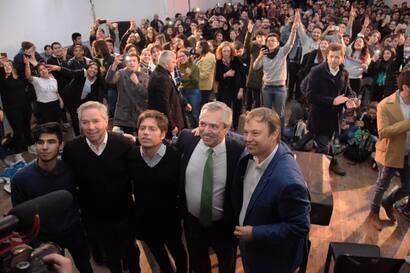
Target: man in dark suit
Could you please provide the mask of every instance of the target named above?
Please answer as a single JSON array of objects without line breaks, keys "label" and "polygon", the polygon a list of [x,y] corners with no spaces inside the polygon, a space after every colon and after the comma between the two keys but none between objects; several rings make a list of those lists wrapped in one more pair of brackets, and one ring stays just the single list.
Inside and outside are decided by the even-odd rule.
[{"label": "man in dark suit", "polygon": [[133,220],[134,216],[131,182],[132,172],[132,166],[135,166],[136,154],[135,145],[121,135],[107,132],[108,124],[108,114],[106,106],[98,102],[90,101],[81,105],[78,110],[80,126],[84,135],[76,138],[64,146],[63,159],[72,169],[79,192],[79,199],[82,216],[91,241],[99,243],[106,254],[107,265],[112,273],[122,273],[121,259],[131,273],[139,273],[139,251],[135,243]]},{"label": "man in dark suit", "polygon": [[161,53],[159,58],[159,62],[156,68],[152,73],[148,85],[148,109],[156,110],[163,113],[167,116],[169,123],[169,131],[167,137],[171,137],[172,135],[176,135],[180,133],[182,129],[186,127],[186,121],[183,106],[184,102],[176,87],[175,83],[172,77],[171,73],[173,73],[176,65],[176,55],[172,51],[166,50]]},{"label": "man in dark suit", "polygon": [[185,130],[179,135],[178,146],[182,154],[181,169],[181,180],[180,195],[184,209],[184,218],[185,232],[191,268],[195,273],[211,273],[211,265],[207,248],[212,247],[216,254],[220,273],[235,273],[235,265],[236,241],[233,235],[235,223],[231,201],[231,191],[235,168],[244,147],[239,138],[227,134],[232,124],[232,110],[221,102],[211,102],[204,105],[200,113],[198,130],[200,136],[195,136],[189,131]]},{"label": "man in dark suit", "polygon": [[[360,103],[358,99],[354,98],[355,94],[350,87],[348,73],[342,66],[345,54],[345,48],[340,44],[331,43],[328,48],[328,54],[325,62],[318,65],[312,69],[309,75],[307,86],[308,100],[310,104],[309,123],[308,121],[309,130],[314,136],[315,141],[317,144],[317,148],[316,152],[326,154],[333,155],[329,145],[333,136],[339,129],[343,107],[352,108],[358,107]],[[336,174],[344,176],[346,174],[333,156],[330,165],[330,170]]]},{"label": "man in dark suit", "polygon": [[256,108],[249,113],[245,120],[244,135],[245,143],[250,155],[244,156],[239,163],[234,182],[232,194],[232,200],[239,225],[235,229],[234,234],[238,238],[245,273],[270,273],[274,272],[287,273],[294,273],[301,266],[307,252],[310,223],[309,213],[310,209],[310,203],[308,199],[308,190],[299,166],[287,146],[280,142],[280,119],[277,113],[267,108]]}]

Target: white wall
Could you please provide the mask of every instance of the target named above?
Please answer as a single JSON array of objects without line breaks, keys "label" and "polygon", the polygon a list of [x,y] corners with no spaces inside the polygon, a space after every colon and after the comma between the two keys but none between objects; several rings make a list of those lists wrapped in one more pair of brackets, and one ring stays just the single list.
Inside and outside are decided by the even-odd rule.
[{"label": "white wall", "polygon": [[31,1],[23,0],[0,0],[0,51],[6,51],[11,57],[19,50],[21,42],[25,40],[34,42],[37,46],[38,51],[43,51],[43,46],[54,41],[58,41],[66,45],[71,44],[71,34],[76,31],[83,33],[87,33],[92,20],[90,5],[88,0],[35,0]]},{"label": "white wall", "polygon": [[[83,39],[87,41],[89,29],[93,21],[93,17],[91,9],[90,0],[0,0],[0,52],[6,51],[12,57],[18,52],[21,42],[25,40],[32,41],[36,45],[39,52],[43,52],[43,46],[57,40],[64,45],[68,45],[72,44],[71,37],[72,32],[79,32],[83,34]],[[109,0],[93,0],[95,9],[96,17],[102,19],[109,19],[113,21],[136,19],[139,23],[142,18],[152,19],[153,14],[157,13],[163,19],[167,16],[172,17],[178,12],[185,14],[188,10],[188,0],[119,0],[115,1]],[[199,7],[202,11],[213,7],[218,3],[231,2],[227,0],[191,0],[191,9]]]}]

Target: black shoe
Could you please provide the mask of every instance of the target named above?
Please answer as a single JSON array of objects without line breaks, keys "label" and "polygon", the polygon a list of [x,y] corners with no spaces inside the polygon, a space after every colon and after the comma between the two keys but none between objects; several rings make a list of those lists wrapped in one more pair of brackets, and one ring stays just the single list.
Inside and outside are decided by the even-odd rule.
[{"label": "black shoe", "polygon": [[396,219],[393,212],[393,205],[386,202],[386,200],[383,200],[382,202],[382,206],[384,209],[386,213],[386,214],[391,221],[394,222],[396,221]]},{"label": "black shoe", "polygon": [[336,159],[332,159],[329,167],[330,171],[331,171],[336,174],[341,176],[345,176],[346,175],[346,171],[339,165],[337,160]]}]

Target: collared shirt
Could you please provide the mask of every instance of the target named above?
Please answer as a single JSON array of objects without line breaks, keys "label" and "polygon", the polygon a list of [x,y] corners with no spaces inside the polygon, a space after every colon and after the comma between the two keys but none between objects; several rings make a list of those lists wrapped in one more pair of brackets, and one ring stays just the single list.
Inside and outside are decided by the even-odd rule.
[{"label": "collared shirt", "polygon": [[153,158],[148,157],[144,152],[142,146],[140,146],[140,152],[143,159],[147,165],[151,168],[152,168],[158,164],[166,153],[166,145],[162,144],[161,145],[157,151]]},{"label": "collared shirt", "polygon": [[86,79],[85,81],[81,95],[81,99],[82,99],[86,98],[89,93],[91,93],[92,89],[92,83],[93,85],[97,78],[98,77],[95,77],[91,80],[88,78],[86,70],[84,68],[85,78]]},{"label": "collared shirt", "polygon": [[86,141],[89,147],[96,155],[100,156],[104,151],[106,147],[108,138],[108,133],[106,132],[102,143],[97,147],[88,140],[88,138],[86,138]]},{"label": "collared shirt", "polygon": [[56,79],[51,77],[47,79],[46,79],[39,77],[32,77],[32,84],[34,87],[37,99],[37,102],[46,103],[52,102],[54,101],[58,101],[58,85]]},{"label": "collared shirt", "polygon": [[[201,195],[202,191],[203,175],[205,164],[208,157],[208,151],[210,147],[206,146],[201,139],[194,150],[188,163],[185,175],[186,178],[185,189],[188,211],[194,216],[199,218],[200,214]],[[223,215],[223,210],[224,198],[227,175],[227,158],[225,140],[225,138],[221,143],[212,148],[214,152],[213,155],[213,203],[212,220],[215,221],[222,219]]]},{"label": "collared shirt", "polygon": [[[397,91],[397,95],[399,99],[400,104],[400,108],[402,113],[405,120],[409,120],[410,118],[410,105],[406,104],[401,96],[399,91]],[[409,155],[410,151],[410,131],[408,131],[406,135],[406,148],[405,155]]]},{"label": "collared shirt", "polygon": [[258,159],[254,156],[253,160],[249,160],[245,174],[243,186],[243,199],[242,208],[240,213],[239,220],[240,225],[244,225],[243,224],[248,206],[254,191],[258,184],[266,169],[270,163],[276,153],[279,147],[278,143],[271,153],[264,161],[258,162]]},{"label": "collared shirt", "polygon": [[337,68],[337,69],[330,68],[332,67],[328,65],[330,73],[334,76],[336,76],[338,73],[340,69],[339,65]]}]

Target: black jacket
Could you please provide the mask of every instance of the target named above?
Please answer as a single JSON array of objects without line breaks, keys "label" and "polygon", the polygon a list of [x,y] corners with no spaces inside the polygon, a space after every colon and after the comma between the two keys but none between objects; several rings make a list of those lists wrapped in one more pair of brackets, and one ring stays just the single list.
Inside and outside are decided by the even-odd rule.
[{"label": "black jacket", "polygon": [[[227,173],[224,197],[224,214],[223,221],[226,228],[226,236],[233,236],[233,231],[237,220],[234,215],[231,198],[231,194],[234,176],[236,167],[244,148],[243,140],[242,140],[234,134],[228,133],[225,138],[227,162]],[[187,213],[185,190],[185,175],[188,164],[193,152],[200,141],[200,137],[193,135],[190,130],[183,130],[178,139],[178,148],[182,155],[180,175],[179,198],[179,203],[185,213]],[[227,241],[229,238],[233,240],[233,238],[227,237]]]},{"label": "black jacket", "polygon": [[342,113],[343,105],[335,106],[333,104],[334,98],[340,95],[343,95],[347,97],[352,97],[355,95],[350,86],[348,77],[348,73],[341,65],[338,75],[334,76],[330,73],[327,61],[313,67],[308,77],[308,100],[310,104],[310,111],[308,123],[309,131],[316,135],[331,136],[335,131],[339,130],[339,115]]},{"label": "black jacket", "polygon": [[158,65],[151,75],[148,85],[148,109],[151,109],[159,111],[163,113],[168,117],[169,123],[169,131],[176,127],[181,130],[186,127],[186,121],[183,108],[184,103],[181,95],[177,89],[170,73],[164,68],[160,65]]}]

